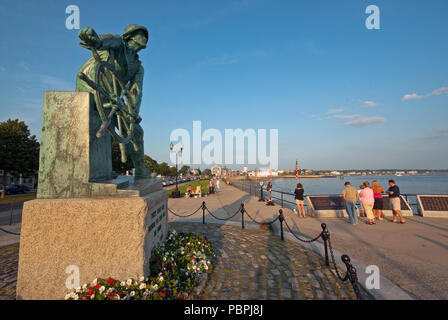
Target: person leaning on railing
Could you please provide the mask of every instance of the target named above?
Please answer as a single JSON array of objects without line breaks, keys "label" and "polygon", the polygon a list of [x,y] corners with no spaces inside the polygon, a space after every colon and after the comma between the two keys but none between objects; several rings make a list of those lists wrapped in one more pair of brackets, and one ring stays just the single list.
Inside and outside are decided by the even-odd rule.
[{"label": "person leaning on railing", "polygon": [[396,185],[394,180],[389,180],[389,183],[390,187],[387,192],[389,196],[390,201],[393,212],[393,221],[391,222],[397,222],[397,214],[401,219],[400,223],[404,225],[405,221],[401,213],[401,206],[400,191],[398,186]]}]

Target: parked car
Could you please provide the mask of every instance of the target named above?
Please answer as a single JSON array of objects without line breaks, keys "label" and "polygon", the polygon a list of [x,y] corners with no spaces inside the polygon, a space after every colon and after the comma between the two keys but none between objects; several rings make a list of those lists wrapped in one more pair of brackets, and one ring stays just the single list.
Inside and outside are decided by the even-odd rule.
[{"label": "parked car", "polygon": [[11,184],[5,188],[6,195],[13,194],[19,194],[19,193],[23,194],[29,191],[30,190],[27,186],[23,185],[21,185]]}]

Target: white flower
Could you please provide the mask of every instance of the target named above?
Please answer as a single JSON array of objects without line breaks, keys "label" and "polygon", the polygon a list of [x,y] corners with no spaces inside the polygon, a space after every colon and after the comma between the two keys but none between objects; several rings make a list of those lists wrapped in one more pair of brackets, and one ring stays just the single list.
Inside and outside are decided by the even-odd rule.
[{"label": "white flower", "polygon": [[117,300],[121,300],[120,296],[118,294],[113,297]]},{"label": "white flower", "polygon": [[77,287],[79,288],[76,288],[76,292],[78,293],[81,292],[81,287]]},{"label": "white flower", "polygon": [[131,291],[130,294],[131,297],[134,297],[135,295],[135,291]]},{"label": "white flower", "polygon": [[99,293],[103,293],[105,289],[104,285],[103,287],[102,285],[99,289]]},{"label": "white flower", "polygon": [[65,300],[69,300],[67,299],[71,298],[71,294],[70,293],[65,295]]},{"label": "white flower", "polygon": [[132,285],[132,279],[128,279],[126,283],[129,287],[130,286]]},{"label": "white flower", "polygon": [[84,284],[82,287],[83,290],[86,290],[87,288],[87,284]]},{"label": "white flower", "polygon": [[158,285],[156,284],[152,286],[152,288],[155,292],[158,288]]},{"label": "white flower", "polygon": [[139,279],[142,283],[145,279],[144,275],[143,277],[142,275]]},{"label": "white flower", "polygon": [[139,287],[140,291],[141,290],[146,288],[146,284],[145,283],[141,283]]},{"label": "white flower", "polygon": [[95,296],[95,294],[92,294],[90,297],[91,300],[93,300]]},{"label": "white flower", "polygon": [[123,281],[120,283],[121,286],[125,286],[126,283]]},{"label": "white flower", "polygon": [[97,278],[93,280],[93,285],[96,285],[98,280]]},{"label": "white flower", "polygon": [[158,280],[160,281],[158,282],[162,282],[164,280],[163,276],[160,276]]}]

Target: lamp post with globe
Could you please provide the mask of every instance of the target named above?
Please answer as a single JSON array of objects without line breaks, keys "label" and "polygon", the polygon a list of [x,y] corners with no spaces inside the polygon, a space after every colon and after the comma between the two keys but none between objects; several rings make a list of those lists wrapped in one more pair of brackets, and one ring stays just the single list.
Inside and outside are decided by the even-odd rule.
[{"label": "lamp post with globe", "polygon": [[183,144],[181,142],[180,147],[180,149],[178,150],[173,150],[173,144],[171,141],[170,146],[170,151],[176,153],[176,188],[172,193],[172,197],[175,198],[179,198],[180,196],[180,192],[178,188],[178,153],[182,153],[183,148]]}]

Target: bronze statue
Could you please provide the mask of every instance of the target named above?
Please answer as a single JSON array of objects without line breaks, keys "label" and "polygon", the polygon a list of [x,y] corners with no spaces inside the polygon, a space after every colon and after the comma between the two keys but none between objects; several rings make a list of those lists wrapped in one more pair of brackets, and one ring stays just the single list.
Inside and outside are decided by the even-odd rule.
[{"label": "bronze statue", "polygon": [[150,178],[150,173],[144,164],[143,130],[139,124],[141,120],[139,113],[141,102],[144,71],[137,53],[146,47],[149,37],[148,30],[143,26],[132,24],[127,26],[123,35],[107,34],[99,35],[90,27],[82,28],[79,33],[79,38],[83,41],[80,45],[92,51],[93,55],[80,68],[76,83],[76,91],[86,91],[94,94],[96,106],[103,123],[96,135],[100,138],[106,129],[119,143],[122,156],[122,161],[126,163],[126,155],[130,156],[135,168],[135,179],[142,179]]}]

